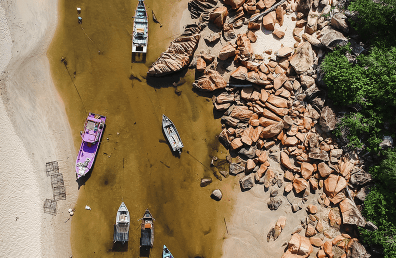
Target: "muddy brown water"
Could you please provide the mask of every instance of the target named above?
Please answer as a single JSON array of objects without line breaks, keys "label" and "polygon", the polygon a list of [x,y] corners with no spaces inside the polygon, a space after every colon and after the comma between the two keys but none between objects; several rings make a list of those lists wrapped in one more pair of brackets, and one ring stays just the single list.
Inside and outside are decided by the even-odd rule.
[{"label": "muddy brown water", "polygon": [[[64,102],[74,138],[76,154],[81,142],[80,133],[88,111],[107,116],[106,127],[94,167],[79,190],[79,196],[71,222],[73,257],[136,257],[149,255],[139,251],[140,221],[145,209],[149,208],[155,219],[155,241],[149,257],[161,257],[163,244],[167,245],[175,257],[221,257],[222,239],[226,234],[225,222],[229,220],[236,179],[227,178],[220,181],[213,175],[214,171],[210,166],[211,157],[216,156],[224,160],[227,152],[217,139],[221,126],[219,119],[214,119],[213,107],[209,95],[194,92],[191,85],[194,77],[194,71],[183,71],[177,75],[160,78],[147,78],[146,73],[150,64],[164,51],[177,33],[178,23],[184,10],[187,6],[187,1],[164,0],[160,1],[146,0],[149,17],[149,45],[145,63],[131,63],[131,49],[132,17],[138,1],[114,0],[110,1],[96,0],[87,1],[59,0],[59,22],[55,36],[48,52],[54,82]],[[131,221],[129,243],[124,245],[113,245],[113,227],[117,210],[123,200],[130,211]],[[173,155],[162,131],[161,114],[166,114],[176,125],[185,146],[180,157]],[[215,188],[222,188],[223,200],[217,202],[208,197]],[[202,177],[210,177],[215,181],[210,185],[201,189],[199,182]],[[78,24],[76,7],[82,7],[82,26]],[[163,27],[153,22],[151,16],[152,8]],[[89,212],[83,208],[88,205],[93,209]],[[72,187],[78,187],[77,181]]]}]

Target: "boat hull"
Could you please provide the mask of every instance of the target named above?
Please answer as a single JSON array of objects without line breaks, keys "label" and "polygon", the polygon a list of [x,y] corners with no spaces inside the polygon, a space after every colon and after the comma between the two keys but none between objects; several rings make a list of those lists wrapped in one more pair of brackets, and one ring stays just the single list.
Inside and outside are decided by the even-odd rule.
[{"label": "boat hull", "polygon": [[117,212],[116,223],[114,226],[114,232],[113,239],[114,243],[119,242],[123,243],[123,244],[129,240],[129,235],[130,217],[129,212],[124,202],[122,202]]},{"label": "boat hull", "polygon": [[169,143],[170,144],[173,151],[178,153],[181,154],[182,149],[184,146],[181,139],[179,134],[175,126],[171,120],[167,117],[164,115],[163,114],[162,121],[162,125],[165,136],[166,136]]},{"label": "boat hull", "polygon": [[140,248],[151,248],[153,247],[154,237],[154,227],[153,218],[151,214],[147,208],[142,219],[141,228]]},{"label": "boat hull", "polygon": [[164,244],[163,249],[163,258],[174,258],[174,257],[166,246]]},{"label": "boat hull", "polygon": [[144,2],[144,0],[139,0],[138,5],[135,11],[132,40],[132,53],[141,53],[146,54],[147,52],[148,40],[148,17],[146,9]]},{"label": "boat hull", "polygon": [[[83,138],[76,161],[76,173],[77,179],[81,178],[81,177],[86,175],[91,169],[93,165],[99,146],[103,134],[106,118],[105,116],[98,115],[90,113],[87,118],[85,125],[84,130],[81,136]],[[92,129],[87,126],[90,125],[94,123],[93,128],[94,130],[89,130]],[[97,130],[93,133],[92,133],[96,128]]]}]

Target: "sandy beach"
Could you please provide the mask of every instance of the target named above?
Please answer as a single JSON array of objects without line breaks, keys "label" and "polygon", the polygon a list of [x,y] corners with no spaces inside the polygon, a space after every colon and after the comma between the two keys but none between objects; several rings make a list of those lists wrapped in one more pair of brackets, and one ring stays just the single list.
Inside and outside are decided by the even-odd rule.
[{"label": "sandy beach", "polygon": [[[67,209],[74,206],[77,196],[77,190],[73,168],[75,152],[69,125],[62,100],[56,90],[51,78],[46,52],[54,34],[57,23],[57,1],[46,0],[36,1],[0,1],[0,89],[1,93],[0,106],[0,132],[2,136],[0,142],[1,163],[0,172],[0,209],[2,213],[0,227],[0,257],[67,257],[71,256],[70,239],[70,221],[65,222],[69,217]],[[59,161],[59,172],[63,174],[64,183],[66,188],[66,200],[57,201],[57,211],[56,216],[44,213],[43,206],[45,199],[53,199],[51,180],[45,173],[45,164],[51,161]]]}]

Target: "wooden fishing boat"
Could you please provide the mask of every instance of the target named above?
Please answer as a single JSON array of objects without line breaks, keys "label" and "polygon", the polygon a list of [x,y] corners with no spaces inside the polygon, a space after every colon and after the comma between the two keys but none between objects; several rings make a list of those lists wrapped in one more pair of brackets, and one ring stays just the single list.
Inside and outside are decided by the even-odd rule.
[{"label": "wooden fishing boat", "polygon": [[81,131],[82,142],[80,148],[77,158],[76,163],[76,173],[77,179],[87,174],[92,167],[94,160],[96,156],[99,145],[104,129],[106,118],[105,116],[98,115],[91,113],[89,113],[84,126],[84,131]]},{"label": "wooden fishing boat", "polygon": [[179,154],[181,154],[182,149],[184,146],[182,142],[179,134],[175,126],[171,120],[167,117],[164,114],[162,117],[162,124],[164,132],[171,146],[173,151],[178,151]]},{"label": "wooden fishing boat", "polygon": [[174,258],[174,257],[166,246],[164,244],[163,249],[163,258]]},{"label": "wooden fishing boat", "polygon": [[153,246],[154,238],[154,226],[153,222],[154,220],[151,214],[147,208],[143,216],[141,226],[141,230],[140,247],[143,248],[150,248]]},{"label": "wooden fishing boat", "polygon": [[135,13],[132,40],[132,53],[147,53],[148,39],[148,16],[146,10],[145,3],[144,5],[144,0],[139,0],[138,3]]},{"label": "wooden fishing boat", "polygon": [[116,220],[116,224],[114,226],[114,233],[113,237],[114,243],[117,242],[122,242],[123,244],[129,240],[129,235],[130,217],[129,212],[124,202],[122,202],[117,212]]}]

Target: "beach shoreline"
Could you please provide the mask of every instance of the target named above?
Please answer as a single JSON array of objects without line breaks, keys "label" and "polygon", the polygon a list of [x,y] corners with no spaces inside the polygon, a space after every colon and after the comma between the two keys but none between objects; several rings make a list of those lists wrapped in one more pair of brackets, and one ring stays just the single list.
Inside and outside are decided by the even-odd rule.
[{"label": "beach shoreline", "polygon": [[[0,57],[0,88],[1,92],[0,109],[0,115],[2,122],[0,130],[2,135],[0,151],[2,159],[2,165],[0,169],[1,182],[0,187],[2,212],[0,249],[2,249],[1,257],[71,257],[70,232],[70,225],[68,208],[73,208],[77,198],[77,190],[73,168],[75,152],[70,129],[63,102],[56,89],[51,77],[49,64],[46,53],[56,29],[58,16],[58,1],[43,1],[38,2],[26,1],[9,1],[0,3],[0,26],[2,33],[0,45],[4,51]],[[66,189],[66,200],[58,200],[56,216],[44,213],[43,207],[45,199],[53,199],[53,194],[51,186],[51,178],[46,176],[46,162],[58,161],[59,167],[59,172],[63,174],[63,178]]]}]

